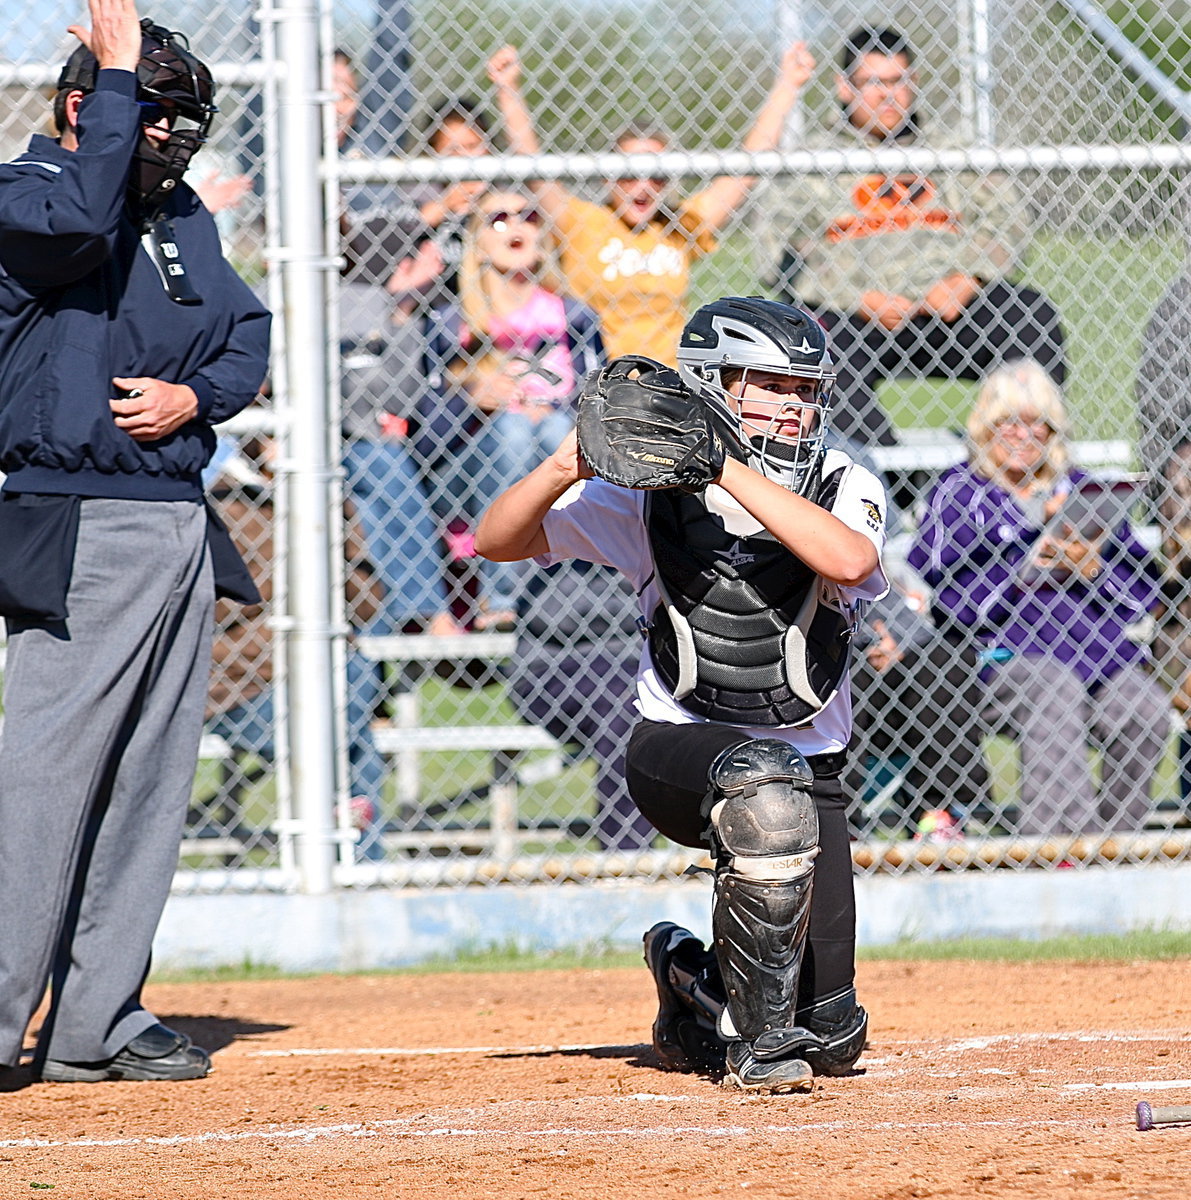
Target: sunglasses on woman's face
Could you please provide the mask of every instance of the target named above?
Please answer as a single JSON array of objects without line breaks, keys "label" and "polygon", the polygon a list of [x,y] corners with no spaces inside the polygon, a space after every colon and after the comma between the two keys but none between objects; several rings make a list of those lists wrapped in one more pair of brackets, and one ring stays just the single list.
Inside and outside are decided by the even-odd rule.
[{"label": "sunglasses on woman's face", "polygon": [[485,214],[485,223],[499,232],[506,230],[514,218],[534,226],[541,222],[541,214],[536,208],[525,208],[520,210],[498,210]]}]

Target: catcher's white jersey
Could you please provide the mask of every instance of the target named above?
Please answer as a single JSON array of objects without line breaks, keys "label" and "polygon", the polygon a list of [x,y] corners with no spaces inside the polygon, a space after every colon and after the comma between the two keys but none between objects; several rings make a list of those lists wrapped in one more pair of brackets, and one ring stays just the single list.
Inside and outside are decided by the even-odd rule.
[{"label": "catcher's white jersey", "polygon": [[[645,494],[592,479],[576,485],[555,503],[542,524],[551,550],[533,561],[544,567],[574,557],[620,570],[637,592],[643,617],[648,621],[660,601],[644,517]],[[846,467],[831,513],[845,524],[870,538],[880,554],[884,544],[885,493],[879,479],[838,450],[827,451],[824,473]],[[844,685],[831,702],[806,727],[740,727],[743,736],[779,738],[790,743],[806,756],[845,749],[852,732],[851,690]],[[644,719],[678,724],[704,721],[675,700],[656,673],[645,644],[637,675],[637,708]],[[763,526],[736,503],[726,491],[713,485],[706,490],[707,507],[721,517],[728,532],[746,538],[761,532]],[[859,587],[830,586],[842,609],[860,619],[868,605],[884,596],[889,586],[880,565]]]}]

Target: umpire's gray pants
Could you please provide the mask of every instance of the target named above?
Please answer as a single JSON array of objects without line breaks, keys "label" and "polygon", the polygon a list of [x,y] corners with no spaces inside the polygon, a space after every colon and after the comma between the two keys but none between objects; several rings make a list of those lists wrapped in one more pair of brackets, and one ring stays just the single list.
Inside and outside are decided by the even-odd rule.
[{"label": "umpire's gray pants", "polygon": [[65,622],[37,624],[10,621],[0,759],[0,1063],[17,1063],[26,1029],[53,972],[53,1001],[39,1039],[39,1054],[52,1059],[91,1062],[110,1058],[157,1019],[138,1003],[153,938],[177,864],[180,837],[193,781],[209,673],[213,589],[203,507],[196,503],[85,499]]},{"label": "umpire's gray pants", "polygon": [[[989,683],[989,705],[984,717],[992,728],[1018,740],[1021,758],[1021,833],[1032,836],[1140,829],[1151,807],[1151,787],[1156,770],[1163,756],[1170,726],[1168,699],[1155,681],[1135,665],[1124,667],[1092,695],[1074,670],[1051,656],[1021,655],[995,667]],[[1089,741],[1102,748],[1101,788],[1096,795],[1088,752]]]}]

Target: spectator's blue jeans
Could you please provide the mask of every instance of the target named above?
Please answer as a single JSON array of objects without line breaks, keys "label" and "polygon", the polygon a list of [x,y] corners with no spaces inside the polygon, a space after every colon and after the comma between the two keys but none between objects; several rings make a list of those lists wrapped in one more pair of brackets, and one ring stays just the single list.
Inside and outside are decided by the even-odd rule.
[{"label": "spectator's blue jeans", "polygon": [[[370,801],[378,818],[372,828],[363,831],[357,849],[357,857],[378,860],[384,858],[379,839],[383,821],[381,817],[382,788],[387,767],[373,740],[369,722],[378,698],[378,686],[375,665],[354,651],[349,651],[347,662],[347,708],[349,773],[349,789],[352,797],[360,796]],[[275,713],[272,690],[268,688],[253,698],[208,720],[206,730],[223,738],[233,749],[253,754],[272,763],[275,758],[274,737]]]},{"label": "spectator's blue jeans", "polygon": [[396,439],[352,439],[345,442],[343,459],[347,489],[362,531],[370,561],[376,569],[387,591],[383,615],[371,624],[369,632],[399,632],[409,621],[427,618],[444,611],[447,605],[441,539],[423,487],[407,445]]},{"label": "spectator's blue jeans", "polygon": [[[445,465],[443,485],[473,527],[489,504],[501,493],[555,451],[574,424],[572,411],[567,408],[554,411],[536,422],[521,412],[500,412],[488,419],[479,433],[454,462]],[[479,563],[480,601],[491,612],[516,609],[526,567],[521,563],[494,563],[481,559]]]}]

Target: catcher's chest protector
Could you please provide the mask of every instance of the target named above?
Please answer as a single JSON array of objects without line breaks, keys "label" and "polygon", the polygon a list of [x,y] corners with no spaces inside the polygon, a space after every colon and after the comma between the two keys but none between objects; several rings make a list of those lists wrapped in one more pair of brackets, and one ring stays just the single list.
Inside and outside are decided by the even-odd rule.
[{"label": "catcher's chest protector", "polygon": [[[654,665],[665,685],[687,709],[707,719],[732,724],[766,726],[806,724],[828,704],[845,678],[849,663],[851,626],[843,614],[821,600],[822,579],[770,535],[736,537],[694,496],[673,489],[648,493],[645,514],[662,601],[653,614],[648,640]],[[835,498],[842,471],[824,479],[817,502],[828,509]]]}]

